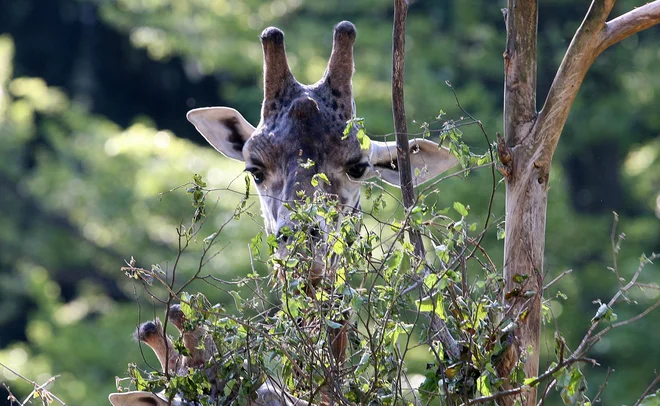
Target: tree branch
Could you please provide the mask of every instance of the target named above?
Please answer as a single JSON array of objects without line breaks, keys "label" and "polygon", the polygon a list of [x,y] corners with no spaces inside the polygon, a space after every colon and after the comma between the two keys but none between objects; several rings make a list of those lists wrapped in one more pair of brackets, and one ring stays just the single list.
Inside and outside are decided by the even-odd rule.
[{"label": "tree branch", "polygon": [[633,406],[638,406],[655,386],[659,383],[660,383],[660,375],[657,375],[651,383],[646,389],[644,392],[636,402]]},{"label": "tree branch", "polygon": [[[405,42],[405,29],[408,6],[408,0],[395,0],[393,31],[393,60],[392,83],[392,106],[397,148],[397,156],[403,204],[407,214],[416,203],[415,192],[413,186],[408,135],[405,111],[404,88]],[[429,327],[429,340],[438,339],[452,356],[458,358],[460,351],[455,339],[451,335],[444,321],[439,318],[433,311],[430,316]],[[415,256],[423,263],[426,255],[421,233],[412,226],[409,230],[409,238],[414,247]]]},{"label": "tree branch", "polygon": [[551,160],[571,107],[587,72],[600,52],[601,40],[601,33],[604,29],[606,20],[613,5],[614,0],[594,0],[591,5],[581,25],[576,32],[570,44],[554,79],[544,105],[541,111],[534,131],[537,136],[536,145],[542,148],[541,155],[536,158],[545,167],[549,168]]},{"label": "tree branch", "polygon": [[602,35],[602,40],[601,51],[609,47],[638,32],[660,23],[660,0],[656,0],[626,13],[606,23],[605,29]]},{"label": "tree branch", "polygon": [[660,0],[647,4],[606,23],[608,17],[615,2],[614,0],[594,0],[582,23],[572,40],[556,75],[534,129],[536,145],[542,148],[537,158],[538,164],[548,168],[571,107],[586,74],[594,61],[603,50],[633,34],[660,22]]},{"label": "tree branch", "polygon": [[[397,148],[397,158],[403,202],[406,210],[410,210],[415,205],[415,195],[413,187],[410,158],[407,126],[405,110],[404,89],[405,45],[405,39],[406,19],[408,4],[406,0],[395,0],[393,31],[393,60],[392,83],[392,106]],[[418,231],[411,229],[408,234],[414,247],[416,256],[423,260],[425,255],[421,235]]]}]

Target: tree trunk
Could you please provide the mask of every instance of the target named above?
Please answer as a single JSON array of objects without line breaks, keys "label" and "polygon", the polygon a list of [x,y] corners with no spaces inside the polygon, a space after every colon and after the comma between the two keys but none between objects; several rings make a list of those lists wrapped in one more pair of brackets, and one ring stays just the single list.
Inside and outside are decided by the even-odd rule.
[{"label": "tree trunk", "polygon": [[[608,22],[615,0],[593,0],[584,20],[575,35],[558,70],[543,107],[537,115],[536,108],[536,40],[538,20],[538,0],[508,0],[508,8],[504,10],[507,32],[506,50],[504,54],[505,85],[504,104],[504,139],[498,137],[498,155],[502,165],[500,171],[506,179],[506,225],[504,255],[505,304],[510,307],[506,316],[516,323],[513,343],[498,366],[498,374],[506,379],[519,360],[524,360],[523,369],[527,377],[538,377],[540,341],[540,326],[543,278],[543,262],[549,174],[553,155],[571,107],[583,80],[592,63],[603,50],[637,32],[660,23],[660,0],[646,4]],[[536,404],[536,387],[520,395],[521,404],[527,406]],[[514,403],[514,398],[504,398],[503,403],[509,405]],[[504,388],[515,386],[515,382],[508,382]]]},{"label": "tree trunk", "polygon": [[[510,298],[504,301],[510,306],[507,315],[518,325],[514,330],[514,344],[499,366],[500,376],[507,376],[524,353],[524,370],[526,377],[538,376],[540,341],[540,325],[543,276],[543,262],[547,200],[547,176],[540,175],[540,168],[536,168],[530,159],[533,151],[525,144],[516,146],[511,152],[512,169],[506,187],[506,221],[504,259],[505,292]],[[535,404],[537,389],[533,388],[524,395],[527,399],[522,405]],[[529,298],[525,298],[524,292],[535,293]],[[517,290],[521,293],[517,295],[511,294]],[[514,399],[508,399],[508,404],[512,403]],[[518,282],[521,278],[525,279],[522,283]]]},{"label": "tree trunk", "polygon": [[[514,330],[515,342],[498,367],[500,376],[507,377],[523,354],[525,359],[524,372],[529,377],[538,375],[540,335],[540,319],[547,196],[547,174],[543,174],[533,163],[536,150],[532,133],[536,119],[536,50],[538,7],[537,0],[509,0],[508,9],[504,11],[507,30],[506,50],[504,54],[505,82],[504,117],[505,129],[504,140],[500,138],[498,150],[506,178],[506,216],[504,258],[505,303],[510,306],[507,315],[519,326]],[[532,404],[537,396],[533,389],[525,394],[522,404]],[[535,292],[531,298],[524,299],[522,295],[512,295],[516,289],[520,292]],[[515,282],[521,278],[525,279],[522,284]],[[507,399],[506,403],[511,404],[514,399]]]}]

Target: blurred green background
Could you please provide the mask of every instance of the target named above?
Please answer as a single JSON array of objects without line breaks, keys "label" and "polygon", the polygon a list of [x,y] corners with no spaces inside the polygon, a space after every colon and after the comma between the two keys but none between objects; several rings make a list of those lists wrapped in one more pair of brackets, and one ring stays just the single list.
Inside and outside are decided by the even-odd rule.
[{"label": "blurred green background", "polygon": [[[133,255],[143,268],[156,263],[168,270],[177,253],[176,225],[189,220],[193,210],[183,188],[167,193],[199,173],[219,191],[208,197],[216,209],[209,217],[210,228],[229,220],[241,195],[223,189],[243,191],[242,166],[226,159],[207,146],[184,117],[187,109],[222,104],[239,109],[254,125],[258,120],[261,97],[261,51],[258,34],[273,24],[285,30],[290,64],[299,81],[314,82],[322,75],[330,50],[334,23],[350,19],[358,28],[354,90],[358,110],[372,136],[391,133],[390,68],[392,2],[388,0],[0,0],[0,362],[39,382],[60,374],[51,390],[70,405],[103,405],[114,388],[114,376],[123,376],[129,361],[145,366],[137,344],[130,339],[136,324],[163,311],[119,269]],[[660,250],[660,30],[656,27],[633,37],[605,52],[594,64],[575,103],[556,154],[550,181],[545,269],[548,281],[567,269],[575,270],[547,293],[549,298],[561,290],[569,300],[552,300],[551,307],[571,349],[577,345],[597,309],[594,299],[608,300],[617,290],[609,242],[614,210],[620,215],[619,231],[626,234],[618,261],[621,275],[629,278],[637,268],[641,254]],[[410,5],[407,36],[407,112],[412,122],[432,121],[442,108],[450,119],[462,116],[445,81],[451,81],[464,107],[483,122],[492,139],[502,127],[502,56],[505,34],[501,10],[505,1],[475,0],[417,0]],[[609,334],[593,348],[601,368],[583,367],[590,381],[589,394],[595,395],[608,367],[616,369],[603,396],[604,404],[633,404],[660,367],[660,310],[634,324]],[[585,0],[547,0],[540,3],[538,100],[542,103],[564,51],[590,3]],[[253,216],[230,222],[221,237],[222,251],[205,270],[226,280],[249,273],[248,241],[262,228],[256,200]],[[470,205],[473,221],[484,220],[491,181],[488,171],[478,171],[466,178],[443,182],[443,204],[460,201]],[[615,307],[620,320],[634,315],[658,300],[658,289],[633,292],[633,303]],[[466,128],[465,139],[475,152],[484,153],[488,147],[477,128]],[[222,302],[231,310],[233,301],[217,289],[199,283],[188,290],[203,290],[213,302]],[[0,377],[18,395],[26,395],[31,389],[3,368]],[[484,242],[497,265],[502,263],[502,244],[492,232]],[[659,268],[650,265],[639,280],[647,283],[660,281]],[[182,277],[196,269],[196,253],[183,257]],[[619,0],[612,15],[619,15],[643,1]],[[499,188],[495,203],[495,216],[503,215],[503,187]],[[553,359],[551,340],[543,346],[542,363]],[[421,357],[409,370],[421,372],[426,361]],[[549,325],[544,336],[550,340],[555,326]],[[0,388],[0,405],[7,398]],[[265,275],[264,265],[254,265]]]}]

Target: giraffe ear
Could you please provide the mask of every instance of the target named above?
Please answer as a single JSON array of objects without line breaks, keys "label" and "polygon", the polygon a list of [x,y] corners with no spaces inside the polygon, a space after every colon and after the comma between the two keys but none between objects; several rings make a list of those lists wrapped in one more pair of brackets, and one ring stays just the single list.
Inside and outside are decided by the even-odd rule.
[{"label": "giraffe ear", "polygon": [[[447,148],[440,146],[434,142],[424,139],[412,139],[409,143],[413,184],[418,185],[428,181],[457,164],[458,160],[451,154]],[[381,142],[372,140],[370,144],[370,159],[373,167],[380,175],[383,180],[388,183],[396,186],[400,186],[399,169],[397,161],[396,142],[392,141],[388,142]]]},{"label": "giraffe ear", "polygon": [[138,391],[131,391],[133,392],[116,393],[110,394],[108,398],[110,402],[113,406],[167,406],[169,402],[167,402],[155,394],[150,392]]},{"label": "giraffe ear", "polygon": [[254,132],[255,128],[235,109],[224,107],[209,107],[191,110],[187,114],[187,118],[196,128],[201,135],[218,151],[230,158],[242,161],[244,160],[242,150],[245,143]]}]

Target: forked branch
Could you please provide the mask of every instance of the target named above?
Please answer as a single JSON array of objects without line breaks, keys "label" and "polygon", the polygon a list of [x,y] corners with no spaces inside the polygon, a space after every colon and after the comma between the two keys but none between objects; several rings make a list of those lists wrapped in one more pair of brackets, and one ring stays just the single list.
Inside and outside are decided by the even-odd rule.
[{"label": "forked branch", "polygon": [[556,75],[544,105],[540,113],[533,132],[536,145],[541,147],[541,154],[537,157],[540,164],[549,166],[572,104],[587,72],[598,55],[612,45],[638,32],[660,23],[660,0],[654,1],[631,11],[606,23],[615,1],[611,0],[594,0],[585,18],[572,40]]}]

